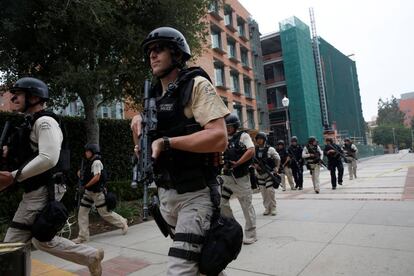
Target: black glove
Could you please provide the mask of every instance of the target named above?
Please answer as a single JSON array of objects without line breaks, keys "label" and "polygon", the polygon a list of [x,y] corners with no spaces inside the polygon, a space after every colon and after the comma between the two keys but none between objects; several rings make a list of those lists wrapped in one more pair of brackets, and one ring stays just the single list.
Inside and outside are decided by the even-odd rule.
[{"label": "black glove", "polygon": [[213,204],[213,206],[218,207],[220,206],[220,202],[221,196],[219,190],[219,188],[220,186],[216,184],[210,184],[209,186],[210,190],[210,194],[211,200]]},{"label": "black glove", "polygon": [[78,191],[81,195],[82,194],[85,192],[85,186],[79,186]]}]

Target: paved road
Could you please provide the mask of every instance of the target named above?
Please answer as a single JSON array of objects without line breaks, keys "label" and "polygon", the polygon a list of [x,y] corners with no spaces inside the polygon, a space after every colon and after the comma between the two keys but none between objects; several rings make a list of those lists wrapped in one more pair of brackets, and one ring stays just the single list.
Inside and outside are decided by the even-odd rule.
[{"label": "paved road", "polygon": [[[321,194],[314,194],[309,175],[305,175],[305,189],[300,191],[277,192],[278,215],[274,217],[262,215],[263,209],[259,193],[254,195],[254,204],[257,214],[258,242],[252,245],[244,246],[237,260],[231,263],[226,271],[229,276],[286,275],[399,275],[414,275],[414,188],[414,154],[402,152],[398,154],[386,155],[363,160],[358,163],[358,179],[350,181],[345,168],[344,185],[336,190],[331,190],[329,174],[326,170],[321,173]],[[105,248],[104,275],[165,275],[168,248],[171,241],[163,238],[152,221],[131,227],[127,236],[121,236],[119,230],[92,237],[91,245]],[[81,267],[56,258],[42,252],[36,251],[32,255],[36,260],[79,275],[87,275]],[[244,225],[244,219],[237,201],[231,201],[236,217]]]}]

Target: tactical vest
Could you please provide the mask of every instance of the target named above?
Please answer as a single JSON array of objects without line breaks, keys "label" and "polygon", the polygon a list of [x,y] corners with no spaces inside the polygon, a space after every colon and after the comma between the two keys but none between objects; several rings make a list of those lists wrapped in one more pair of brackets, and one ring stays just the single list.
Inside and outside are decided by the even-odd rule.
[{"label": "tactical vest", "polygon": [[343,145],[345,152],[346,150],[346,157],[350,157],[355,158],[356,156],[356,152],[353,148],[352,150],[352,145],[354,144],[348,144],[350,145],[344,144],[344,147]]},{"label": "tactical vest", "polygon": [[[101,159],[99,155],[95,155],[95,157],[90,160],[87,160],[87,161],[84,168],[82,185],[86,185],[94,176],[93,172],[92,171],[92,165],[95,160],[101,160]],[[90,187],[86,188],[89,191],[95,192],[95,193],[103,191],[104,188],[106,183],[106,178],[107,178],[105,169],[102,169],[99,181]]]},{"label": "tactical vest", "polygon": [[[195,153],[173,149],[161,152],[153,170],[157,176],[154,182],[160,187],[174,188],[179,193],[191,192],[205,188],[209,182],[214,182],[218,172],[219,158],[219,153]],[[184,109],[191,99],[195,76],[202,76],[210,81],[208,75],[200,68],[191,68],[181,71],[175,84],[170,84],[165,94],[158,97],[156,102],[157,110],[157,129],[155,138],[184,136],[194,133],[203,129],[193,118],[188,119],[185,115]],[[162,95],[162,90],[160,84],[152,89],[158,95]]]},{"label": "tactical vest", "polygon": [[300,145],[296,145],[296,146],[291,145],[290,147],[289,145],[288,152],[292,155],[293,155],[297,162],[300,162],[302,158],[302,152],[303,150],[301,146]]},{"label": "tactical vest", "polygon": [[[277,151],[279,155],[281,160],[281,164],[284,164],[289,156],[288,152],[285,147],[281,149],[277,149]],[[286,164],[289,165],[289,164],[290,163]]]},{"label": "tactical vest", "polygon": [[[240,141],[241,135],[246,132],[242,131],[241,131],[231,137],[228,141],[228,145],[227,149],[224,154],[224,156],[225,162],[232,161],[238,161],[243,155],[247,150],[246,146],[242,143]],[[249,172],[249,167],[251,164],[252,159],[238,166],[233,169],[233,175],[237,178],[247,175]]]},{"label": "tactical vest", "polygon": [[268,168],[272,170],[276,167],[276,160],[273,158],[268,157],[268,151],[270,147],[268,146],[263,147],[265,148],[256,147],[256,152],[255,154],[256,158],[264,164],[267,165]]},{"label": "tactical vest", "polygon": [[[8,146],[9,147],[7,164],[11,170],[17,170],[23,167],[36,157],[39,153],[38,150],[33,150],[32,145],[38,148],[38,145],[33,143],[30,139],[30,134],[37,119],[44,116],[50,116],[58,122],[60,121],[57,115],[51,112],[45,111],[41,111],[30,116],[26,116],[24,122],[20,126],[15,128],[9,139]],[[23,187],[25,193],[27,193],[38,189],[41,187],[49,184],[51,180],[54,168],[51,169],[20,182],[21,187]]]},{"label": "tactical vest", "polygon": [[[337,145],[333,144],[329,145],[326,145],[325,149],[326,155],[328,159],[328,161],[339,161],[341,157],[341,155],[339,153],[341,150]],[[327,154],[327,151],[331,150],[331,149],[335,151],[335,153],[331,154]]]},{"label": "tactical vest", "polygon": [[316,144],[315,146],[307,144],[306,147],[308,151],[309,154],[313,154],[315,156],[306,158],[307,163],[310,164],[315,164],[319,162],[320,158],[320,153],[318,149],[318,147]]}]

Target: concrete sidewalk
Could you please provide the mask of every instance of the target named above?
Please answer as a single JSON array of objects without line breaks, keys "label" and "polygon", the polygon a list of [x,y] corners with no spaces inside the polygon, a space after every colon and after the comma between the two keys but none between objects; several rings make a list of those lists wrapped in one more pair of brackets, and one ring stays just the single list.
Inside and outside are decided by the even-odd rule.
[{"label": "concrete sidewalk", "polygon": [[[230,264],[226,272],[230,276],[262,275],[414,275],[414,206],[414,202],[409,198],[414,192],[414,154],[400,152],[400,154],[386,155],[369,159],[359,163],[358,179],[350,181],[344,176],[344,185],[332,191],[329,181],[329,173],[325,169],[321,175],[321,194],[314,194],[308,173],[305,177],[305,190],[298,191],[277,192],[278,215],[274,217],[262,215],[263,208],[260,194],[254,194],[253,202],[257,213],[258,242],[252,245],[244,245],[238,259]],[[123,236],[117,231],[97,235],[92,237],[90,245],[105,248],[104,275],[165,275],[167,260],[167,252],[172,240],[162,237],[155,223],[151,221],[130,227],[128,234]],[[88,275],[86,268],[65,261],[36,250],[31,256],[35,260],[78,275]],[[231,204],[237,220],[244,226],[243,216],[238,202],[233,200]]]}]

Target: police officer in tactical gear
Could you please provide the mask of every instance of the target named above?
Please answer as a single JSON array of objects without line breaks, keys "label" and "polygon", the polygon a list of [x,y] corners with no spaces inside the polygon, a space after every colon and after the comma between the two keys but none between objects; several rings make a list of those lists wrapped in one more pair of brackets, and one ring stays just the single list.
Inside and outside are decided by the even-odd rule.
[{"label": "police officer in tactical gear", "polygon": [[[343,153],[342,149],[336,144],[334,143],[333,138],[326,138],[326,144],[324,150],[324,154],[327,156],[328,160],[328,168],[330,172],[332,189],[335,190],[337,185],[337,183],[342,186],[343,180],[343,176],[344,170],[342,161],[341,156]],[[338,178],[336,175],[336,170],[338,170]]]},{"label": "police officer in tactical gear", "polygon": [[65,191],[61,187],[57,188],[52,179],[52,171],[58,163],[63,137],[56,115],[44,110],[44,104],[49,98],[48,86],[41,80],[29,77],[25,77],[18,80],[9,91],[13,94],[11,101],[16,111],[26,113],[25,122],[21,127],[17,128],[15,133],[11,135],[10,142],[6,152],[7,157],[12,159],[13,166],[17,169],[8,174],[10,181],[16,181],[24,190],[23,198],[16,212],[10,227],[7,231],[4,242],[27,242],[31,240],[37,248],[56,256],[88,267],[92,275],[101,275],[102,271],[101,262],[104,256],[103,250],[94,248],[86,245],[76,244],[69,240],[56,236],[48,242],[41,242],[32,236],[31,228],[37,216],[47,204],[50,196],[47,191],[56,191],[55,199],[60,201]]},{"label": "police officer in tactical gear", "polygon": [[[167,275],[198,275],[199,271],[198,260],[202,247],[201,241],[210,227],[210,221],[213,210],[213,204],[210,194],[209,184],[216,183],[218,168],[213,159],[216,153],[225,151],[227,143],[227,137],[224,118],[230,112],[216,92],[206,72],[198,67],[186,68],[186,62],[191,56],[190,49],[184,36],[174,28],[162,27],[152,31],[142,43],[143,50],[154,77],[159,80],[150,91],[157,95],[157,139],[152,142],[152,157],[156,160],[154,170],[156,174],[161,176],[156,179],[160,204],[160,211],[163,218],[175,233],[174,240],[169,252]],[[141,133],[141,124],[142,116],[138,115],[133,118],[131,125],[134,134],[135,148],[136,153],[140,151],[139,140]]]},{"label": "police officer in tactical gear", "polygon": [[279,140],[276,145],[276,150],[280,157],[281,161],[281,165],[279,169],[279,173],[282,179],[281,183],[282,189],[282,191],[286,191],[286,176],[291,189],[292,190],[296,190],[293,179],[292,170],[290,167],[291,158],[285,146],[285,144],[283,140]]},{"label": "police officer in tactical gear", "polygon": [[273,181],[268,172],[277,174],[280,164],[280,159],[279,155],[274,148],[266,144],[267,140],[267,135],[263,132],[259,132],[255,138],[257,144],[255,154],[255,161],[254,166],[257,172],[258,185],[262,195],[264,208],[265,208],[263,215],[269,215],[276,216],[276,209],[277,205],[275,195],[275,190]]},{"label": "police officer in tactical gear", "polygon": [[298,140],[296,136],[293,136],[290,141],[291,143],[288,149],[289,156],[291,157],[291,161],[290,163],[293,176],[295,183],[295,188],[302,190],[303,188],[303,169],[304,161],[302,157],[302,153],[303,149],[301,145],[298,144]]},{"label": "police officer in tactical gear", "polygon": [[358,150],[356,146],[352,142],[349,138],[345,138],[344,140],[344,144],[342,148],[344,152],[346,159],[348,168],[349,178],[351,180],[354,178],[358,178],[356,173],[357,169],[357,156]]},{"label": "police officer in tactical gear", "polygon": [[321,163],[323,156],[323,152],[319,146],[317,141],[315,137],[311,136],[310,138],[309,136],[308,142],[304,148],[302,154],[302,156],[305,160],[307,166],[310,171],[315,192],[317,195],[320,191],[320,186],[319,188],[320,183],[319,179]]},{"label": "police officer in tactical gear", "polygon": [[80,204],[78,215],[78,220],[79,232],[78,237],[73,240],[77,244],[89,241],[89,214],[91,206],[94,204],[100,216],[108,222],[121,229],[124,236],[128,230],[127,220],[113,211],[108,210],[105,199],[106,187],[105,188],[106,180],[106,173],[104,170],[100,154],[100,148],[98,144],[89,143],[84,146],[85,151],[86,165],[83,166],[82,178],[81,180],[82,184],[81,188],[84,192]]},{"label": "police officer in tactical gear", "polygon": [[238,198],[245,217],[246,224],[245,227],[245,235],[243,243],[246,244],[251,244],[257,241],[256,228],[256,215],[252,203],[252,191],[249,178],[249,166],[251,165],[255,152],[255,148],[251,137],[245,131],[237,131],[241,124],[237,115],[233,113],[225,117],[227,129],[227,133],[229,137],[227,149],[224,154],[225,164],[223,170],[223,174],[221,177],[223,181],[221,205],[222,216],[232,217],[233,215],[229,201],[231,196],[233,195]]}]

